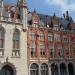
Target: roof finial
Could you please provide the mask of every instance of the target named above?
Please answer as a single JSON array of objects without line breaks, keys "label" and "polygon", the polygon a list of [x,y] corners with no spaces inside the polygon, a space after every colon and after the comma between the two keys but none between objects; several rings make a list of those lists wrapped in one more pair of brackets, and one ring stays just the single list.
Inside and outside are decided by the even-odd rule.
[{"label": "roof finial", "polygon": [[36,13],[36,9],[34,9],[33,13]]},{"label": "roof finial", "polygon": [[56,17],[55,11],[53,17],[53,18]]},{"label": "roof finial", "polygon": [[69,20],[69,14],[67,10],[66,13],[66,19]]},{"label": "roof finial", "polygon": [[65,13],[63,13],[63,16],[65,20]]}]

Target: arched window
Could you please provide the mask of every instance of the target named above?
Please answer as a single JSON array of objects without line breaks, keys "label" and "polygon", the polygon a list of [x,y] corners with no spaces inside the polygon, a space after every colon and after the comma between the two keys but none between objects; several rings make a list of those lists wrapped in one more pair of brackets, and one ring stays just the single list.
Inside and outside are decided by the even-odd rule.
[{"label": "arched window", "polygon": [[20,56],[20,33],[18,29],[16,29],[13,34],[13,51],[12,56]]},{"label": "arched window", "polygon": [[34,63],[34,65],[33,63],[30,67],[30,75],[39,75],[38,70],[39,72],[39,68],[38,65]]},{"label": "arched window", "polygon": [[3,67],[1,71],[1,74],[0,75],[14,75],[13,69],[9,66],[7,65]]},{"label": "arched window", "polygon": [[67,75],[66,66],[63,62],[60,66],[60,75]]},{"label": "arched window", "polygon": [[51,66],[51,74],[54,75],[59,75],[58,72],[58,65],[56,63],[52,63]]},{"label": "arched window", "polygon": [[3,56],[4,54],[4,37],[5,33],[4,28],[1,27],[0,30],[0,56]]},{"label": "arched window", "polygon": [[74,65],[71,63],[68,64],[68,69],[69,75],[74,75]]},{"label": "arched window", "polygon": [[41,75],[49,75],[48,72],[48,68],[47,64],[42,64],[41,67]]}]

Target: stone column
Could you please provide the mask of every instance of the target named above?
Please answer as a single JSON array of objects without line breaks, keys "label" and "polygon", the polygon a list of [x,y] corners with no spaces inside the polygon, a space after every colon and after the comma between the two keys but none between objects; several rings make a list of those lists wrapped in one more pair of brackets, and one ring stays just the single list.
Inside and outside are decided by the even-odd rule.
[{"label": "stone column", "polygon": [[41,67],[40,69],[41,65],[39,65],[39,75],[41,75]]},{"label": "stone column", "polygon": [[62,74],[60,72],[60,63],[58,66],[58,75]]},{"label": "stone column", "polygon": [[68,68],[68,64],[66,64],[66,69],[67,75],[69,75]]},{"label": "stone column", "polygon": [[74,65],[74,75],[75,75],[75,63]]},{"label": "stone column", "polygon": [[28,75],[30,75],[30,64],[28,67]]},{"label": "stone column", "polygon": [[49,71],[48,69],[48,75],[51,75],[51,63],[48,67]]}]

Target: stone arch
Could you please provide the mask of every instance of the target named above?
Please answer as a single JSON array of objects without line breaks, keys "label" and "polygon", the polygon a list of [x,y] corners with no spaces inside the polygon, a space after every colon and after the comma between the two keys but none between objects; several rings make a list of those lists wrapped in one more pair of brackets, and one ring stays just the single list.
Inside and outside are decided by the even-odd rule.
[{"label": "stone arch", "polygon": [[39,68],[38,64],[34,63],[30,65],[30,75],[39,75]]},{"label": "stone arch", "polygon": [[[16,75],[16,69],[14,65],[12,63],[6,62],[7,63],[3,63],[1,67],[0,74],[1,75],[8,75],[7,73],[9,73],[9,75],[15,75]],[[3,73],[7,70],[8,72],[5,74]]]},{"label": "stone arch", "polygon": [[54,75],[58,75],[58,65],[56,63],[52,63],[51,66],[51,74]]},{"label": "stone arch", "polygon": [[74,64],[73,63],[69,63],[68,65],[68,69],[69,75],[74,75]]},{"label": "stone arch", "polygon": [[67,75],[66,64],[65,63],[61,63],[60,66],[60,75]]},{"label": "stone arch", "polygon": [[43,65],[42,63],[40,67],[41,75],[49,75],[48,72],[49,74],[48,70],[49,72],[48,65],[45,63],[43,63]]}]

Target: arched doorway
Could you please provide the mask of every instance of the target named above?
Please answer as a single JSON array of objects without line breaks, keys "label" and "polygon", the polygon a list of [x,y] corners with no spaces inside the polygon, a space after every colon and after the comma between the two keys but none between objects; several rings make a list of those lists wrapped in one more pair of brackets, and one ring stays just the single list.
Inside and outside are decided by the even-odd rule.
[{"label": "arched doorway", "polygon": [[33,63],[30,67],[30,75],[39,75],[39,66],[35,63]]},{"label": "arched doorway", "polygon": [[41,75],[49,75],[48,72],[48,65],[44,63],[43,63],[40,68],[41,70]]},{"label": "arched doorway", "polygon": [[63,75],[67,75],[66,66],[63,62],[61,65],[60,63],[60,74]]},{"label": "arched doorway", "polygon": [[14,75],[13,69],[9,66],[7,65],[3,67],[0,73],[0,75]]},{"label": "arched doorway", "polygon": [[58,75],[58,67],[56,63],[52,63],[54,64],[51,64],[51,74],[54,75]]},{"label": "arched doorway", "polygon": [[71,63],[68,64],[68,69],[69,75],[74,75],[74,65]]}]

